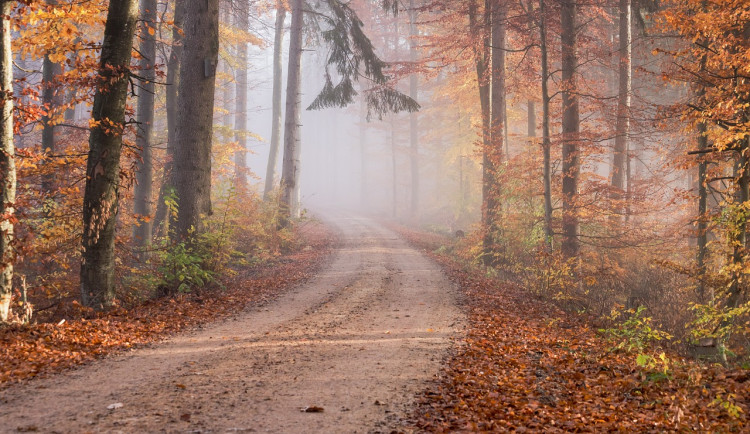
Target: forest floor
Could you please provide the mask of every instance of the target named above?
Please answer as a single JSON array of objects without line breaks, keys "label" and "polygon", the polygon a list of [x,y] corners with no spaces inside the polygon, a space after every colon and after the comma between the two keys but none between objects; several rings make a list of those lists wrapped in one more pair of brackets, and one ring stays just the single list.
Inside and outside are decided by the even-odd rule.
[{"label": "forest floor", "polygon": [[435,235],[412,231],[394,226],[394,230],[437,262],[459,289],[462,306],[468,317],[465,339],[446,363],[438,378],[424,391],[414,412],[403,424],[405,431],[450,432],[460,431],[525,432],[750,432],[750,370],[685,359],[666,348],[664,362],[659,358],[662,348],[646,352],[653,357],[652,363],[639,367],[636,361],[637,354],[612,350],[616,343],[607,340],[593,325],[591,317],[563,311],[511,282],[485,277],[480,270],[461,263],[441,247],[452,244],[452,240]]},{"label": "forest floor", "polygon": [[[154,305],[135,319],[102,318],[90,321],[76,321],[73,327],[93,327],[81,333],[84,343],[69,342],[41,353],[37,347],[50,348],[49,341],[58,342],[64,324],[3,332],[0,361],[5,383],[37,373],[41,377],[9,384],[0,393],[0,431],[85,432],[389,432],[412,411],[415,398],[440,369],[454,338],[461,332],[465,320],[457,305],[455,288],[435,264],[390,231],[368,219],[340,214],[328,220],[340,239],[329,262],[305,282],[284,290],[313,271],[299,266],[274,271],[262,296],[228,290],[232,297],[258,300],[223,321],[204,325],[160,343],[126,352],[117,350],[171,331],[171,321],[193,326],[192,311],[214,303],[205,295],[202,303],[176,308],[181,302]],[[111,355],[55,375],[46,374],[72,364],[69,351],[76,351],[81,360],[97,356],[95,347]],[[26,351],[40,360],[18,361],[16,340],[29,345]],[[258,279],[248,275],[245,280],[237,279],[236,285],[257,288]],[[149,322],[148,315],[156,316],[162,325],[138,327]],[[93,331],[100,328],[115,330],[109,338]],[[6,356],[17,362],[8,367]],[[59,362],[47,367],[55,356]]]}]

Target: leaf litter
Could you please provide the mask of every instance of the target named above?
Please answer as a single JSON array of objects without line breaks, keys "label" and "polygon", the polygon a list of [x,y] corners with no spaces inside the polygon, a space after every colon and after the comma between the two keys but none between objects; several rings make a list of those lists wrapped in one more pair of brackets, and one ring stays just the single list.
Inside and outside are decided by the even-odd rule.
[{"label": "leaf litter", "polygon": [[302,248],[262,265],[241,270],[236,275],[221,282],[226,290],[204,291],[172,297],[149,300],[129,309],[119,307],[104,313],[92,314],[80,307],[77,316],[59,322],[27,325],[12,325],[0,329],[0,388],[36,377],[62,371],[118,351],[124,351],[163,339],[179,331],[198,326],[239,313],[248,306],[261,304],[272,299],[284,290],[306,280],[320,267],[330,251],[334,236],[322,223],[309,222],[301,232],[302,244],[311,248]]},{"label": "leaf litter", "polygon": [[750,370],[729,369],[717,364],[704,364],[672,354],[671,379],[653,380],[637,366],[633,354],[613,351],[610,344],[591,326],[591,318],[566,312],[511,283],[485,277],[446,254],[431,253],[436,249],[434,236],[398,229],[402,235],[439,263],[446,274],[460,289],[469,320],[467,334],[432,385],[421,394],[415,413],[401,423],[405,432],[503,431],[562,432],[661,432],[665,431],[746,432],[750,429],[747,416],[750,410]]}]

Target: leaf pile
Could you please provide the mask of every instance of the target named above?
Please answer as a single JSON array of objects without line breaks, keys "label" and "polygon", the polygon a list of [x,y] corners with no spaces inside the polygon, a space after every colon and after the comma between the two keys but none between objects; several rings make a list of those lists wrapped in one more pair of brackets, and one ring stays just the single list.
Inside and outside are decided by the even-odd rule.
[{"label": "leaf pile", "polygon": [[[568,314],[509,283],[482,277],[480,272],[462,267],[454,258],[444,255],[430,254],[441,265],[450,279],[460,286],[469,320],[466,340],[451,358],[435,383],[423,395],[412,419],[404,422],[406,431],[448,432],[457,430],[486,431],[602,432],[607,431],[642,432],[661,432],[667,430],[694,430],[704,432],[741,432],[750,429],[747,416],[750,411],[750,371],[730,370],[720,366],[706,366],[671,355],[670,379],[655,380],[635,364],[635,355],[610,351],[611,345],[595,332],[583,317]],[[401,230],[402,234],[418,247],[435,247],[419,234]]]},{"label": "leaf pile", "polygon": [[182,295],[175,298],[150,300],[129,310],[120,308],[98,315],[92,319],[84,319],[82,308],[80,317],[57,324],[39,324],[23,326],[11,326],[0,329],[0,387],[40,375],[56,372],[88,361],[107,354],[158,340],[188,327],[195,326],[237,313],[252,304],[260,304],[273,298],[285,289],[301,282],[313,273],[321,264],[329,252],[332,244],[332,235],[321,223],[306,223],[300,234],[304,248],[258,267],[242,270],[235,276],[222,282],[227,289]]}]

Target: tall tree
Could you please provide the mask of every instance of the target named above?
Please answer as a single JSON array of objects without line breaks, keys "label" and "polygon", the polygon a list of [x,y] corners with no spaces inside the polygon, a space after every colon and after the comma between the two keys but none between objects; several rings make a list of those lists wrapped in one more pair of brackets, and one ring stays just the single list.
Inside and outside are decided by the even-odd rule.
[{"label": "tall tree", "polygon": [[303,27],[303,0],[290,0],[292,18],[291,23],[286,98],[284,149],[281,184],[281,196],[282,220],[285,225],[289,218],[298,216],[299,209],[295,207],[295,192],[299,180],[300,150],[299,137],[301,97],[301,64],[303,37],[302,33]]},{"label": "tall tree", "polygon": [[[42,68],[42,103],[45,109],[45,113],[42,118],[42,151],[49,156],[55,153],[58,149],[59,127],[55,125],[54,117],[55,115],[55,110],[59,109],[63,104],[64,91],[55,83],[62,73],[62,65],[57,62],[53,62],[50,57],[50,52],[44,56]],[[55,191],[55,176],[54,172],[50,171],[42,176],[41,188],[44,193],[51,194]]]},{"label": "tall tree", "polygon": [[174,165],[175,145],[175,133],[177,121],[177,99],[183,43],[183,29],[187,0],[174,0],[173,6],[174,12],[172,32],[172,41],[170,53],[167,64],[166,84],[167,144],[167,154],[163,172],[163,181],[160,188],[154,222],[157,227],[157,233],[163,233],[159,230],[168,225],[167,208],[165,198],[172,189],[172,174]]},{"label": "tall tree", "polygon": [[[248,44],[243,40],[239,42],[237,49],[237,55],[238,65],[235,78],[236,84],[235,88],[236,92],[235,100],[236,104],[235,117],[235,126],[236,134],[235,138],[239,145],[239,149],[235,155],[235,177],[238,186],[243,187],[247,186],[247,163],[246,159],[247,139],[247,105],[248,83],[247,73],[248,59]],[[239,0],[236,5],[235,26],[240,32],[247,32],[249,29],[249,0]]]},{"label": "tall tree", "polygon": [[577,55],[577,4],[575,0],[561,0],[561,42],[562,130],[562,192],[563,196],[562,237],[561,249],[564,255],[571,257],[577,256],[579,251],[579,242],[578,237],[579,227],[577,202],[579,173],[580,167],[579,156],[580,127],[576,72],[578,64]]},{"label": "tall tree", "polygon": [[[417,112],[413,112],[409,114],[410,128],[410,152],[411,174],[411,201],[410,212],[413,219],[416,215],[418,210],[420,189],[419,160],[419,121]],[[417,39],[418,34],[417,23],[417,13],[414,0],[409,0],[409,59],[413,67],[417,62]],[[418,100],[418,76],[416,72],[411,73],[409,79],[409,95],[413,100]]]},{"label": "tall tree", "polygon": [[141,0],[140,4],[141,24],[140,34],[141,38],[139,67],[140,81],[136,119],[137,123],[136,146],[140,151],[140,158],[137,162],[136,171],[136,185],[134,195],[134,213],[137,220],[133,229],[133,237],[136,245],[142,248],[150,243],[152,235],[152,219],[153,149],[154,106],[156,71],[155,72],[156,53],[157,0]]},{"label": "tall tree", "polygon": [[548,63],[547,20],[546,0],[539,0],[540,9],[539,14],[541,68],[542,114],[542,139],[543,161],[544,208],[545,234],[545,240],[548,248],[552,248],[553,243],[552,214],[551,159],[550,116],[550,104],[551,98],[549,94],[549,81],[550,75]]},{"label": "tall tree", "polygon": [[367,193],[368,193],[367,162],[368,161],[367,154],[367,127],[366,122],[367,110],[365,101],[360,101],[359,128],[360,162],[360,203],[363,207],[368,204]]},{"label": "tall tree", "polygon": [[284,26],[287,11],[282,0],[277,0],[275,30],[273,60],[272,130],[269,154],[264,189],[264,199],[267,199],[274,186],[274,182],[280,147],[282,126],[282,66],[283,40],[285,31]]},{"label": "tall tree", "polygon": [[490,107],[490,147],[484,151],[487,157],[485,161],[490,165],[483,173],[483,206],[484,210],[483,223],[485,232],[483,241],[484,265],[491,265],[496,262],[499,244],[500,218],[500,190],[499,169],[502,158],[505,135],[505,49],[507,6],[504,2],[491,2],[491,11],[491,74]]},{"label": "tall tree", "polygon": [[[477,77],[482,120],[482,194],[483,198],[482,209],[482,222],[486,231],[489,220],[487,210],[488,205],[485,198],[489,198],[489,180],[492,169],[491,154],[491,112],[490,99],[491,83],[488,76],[491,59],[492,32],[490,26],[492,22],[490,0],[484,0],[484,10],[481,22],[479,16],[479,0],[472,0],[468,8],[470,33],[477,36],[477,41],[474,45],[474,52],[475,66]],[[460,180],[463,181],[463,175]]]},{"label": "tall tree", "polygon": [[175,132],[175,153],[173,173],[173,182],[177,195],[178,214],[175,226],[175,236],[179,239],[187,239],[191,231],[202,231],[202,218],[211,214],[211,167],[212,133],[216,72],[219,48],[219,0],[207,0],[205,1],[188,1],[185,6],[184,39],[184,48],[181,61],[177,100],[177,106],[181,111],[177,118]]},{"label": "tall tree", "polygon": [[613,205],[615,206],[614,216],[623,215],[623,207],[621,202],[623,198],[623,193],[626,187],[625,180],[627,172],[626,163],[630,130],[630,114],[632,79],[631,65],[632,53],[632,17],[631,0],[619,0],[618,14],[619,18],[619,39],[618,98],[614,150],[611,179]]},{"label": "tall tree", "polygon": [[90,132],[83,206],[83,225],[81,279],[81,300],[86,307],[103,308],[111,305],[115,295],[114,275],[115,261],[114,254],[116,219],[119,202],[120,163],[128,86],[130,77],[129,71],[133,38],[138,17],[138,4],[136,0],[110,1],[104,35],[99,72],[99,84],[94,99]]},{"label": "tall tree", "polygon": [[0,27],[2,31],[0,38],[0,214],[1,218],[0,223],[0,322],[6,321],[9,315],[12,292],[12,285],[14,254],[12,245],[14,230],[13,219],[16,190],[16,179],[14,139],[13,134],[14,121],[13,116],[13,60],[11,42],[11,25],[10,18],[13,1],[9,0],[0,0]]}]

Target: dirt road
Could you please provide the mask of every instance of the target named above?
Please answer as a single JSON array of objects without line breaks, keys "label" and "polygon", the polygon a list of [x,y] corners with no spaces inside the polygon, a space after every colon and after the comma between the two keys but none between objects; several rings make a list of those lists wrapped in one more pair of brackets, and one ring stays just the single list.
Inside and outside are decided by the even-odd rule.
[{"label": "dirt road", "polygon": [[286,433],[331,432],[390,432],[399,416],[404,414],[421,386],[438,371],[441,360],[460,328],[462,317],[455,304],[452,288],[437,266],[392,233],[369,219],[343,214],[327,219],[339,229],[342,241],[331,263],[304,286],[293,289],[265,306],[251,309],[231,320],[176,337],[168,342],[97,362],[74,371],[0,391],[0,432],[30,431],[49,432],[282,432]]}]

